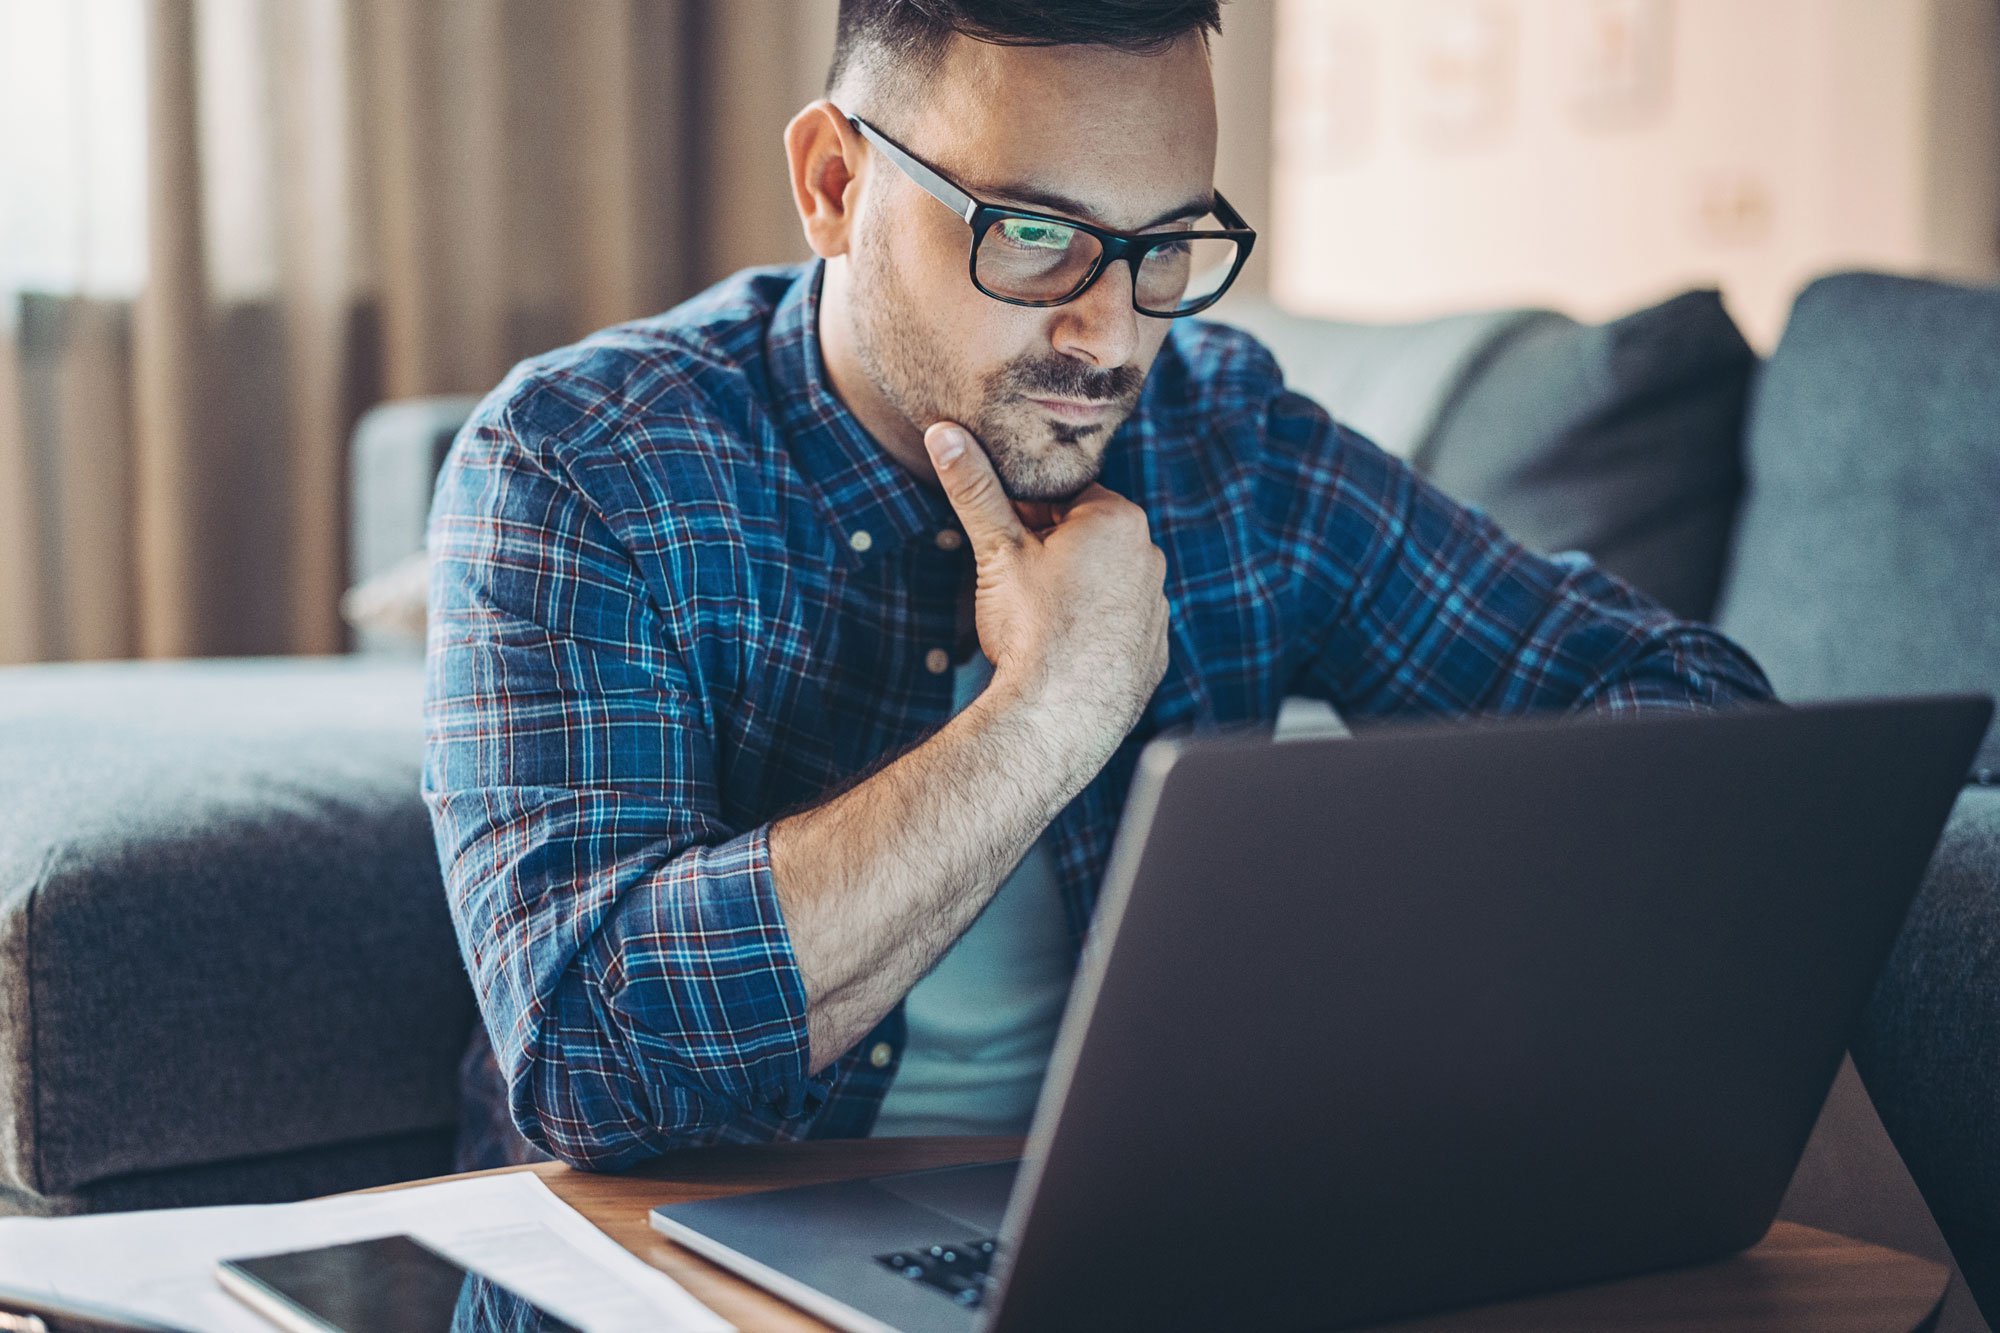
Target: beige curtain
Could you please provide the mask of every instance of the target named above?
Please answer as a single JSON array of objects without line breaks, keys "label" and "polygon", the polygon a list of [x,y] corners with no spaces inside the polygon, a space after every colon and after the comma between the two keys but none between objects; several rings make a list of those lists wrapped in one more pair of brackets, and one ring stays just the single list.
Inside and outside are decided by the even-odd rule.
[{"label": "beige curtain", "polygon": [[488,389],[514,361],[606,324],[662,309],[739,266],[803,255],[784,175],[780,131],[791,112],[817,92],[832,38],[834,0],[128,0],[144,34],[146,270],[136,302],[48,290],[0,291],[10,308],[0,322],[0,660],[338,651],[345,642],[336,607],[345,579],[347,439],[359,412],[382,398]]}]

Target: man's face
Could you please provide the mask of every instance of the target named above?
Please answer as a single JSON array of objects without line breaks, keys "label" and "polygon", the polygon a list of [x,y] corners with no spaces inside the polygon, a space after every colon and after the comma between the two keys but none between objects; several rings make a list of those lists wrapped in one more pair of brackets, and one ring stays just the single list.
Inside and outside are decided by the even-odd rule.
[{"label": "man's face", "polygon": [[[968,274],[969,227],[877,151],[871,153],[850,256],[853,331],[857,356],[880,394],[919,431],[941,419],[970,427],[991,457],[1005,490],[1016,500],[1066,500],[1097,478],[1108,438],[1131,411],[1170,322],[1134,311],[1129,264],[1108,265],[1084,294],[1063,306],[1030,309],[995,300],[975,289]],[[1135,55],[1091,47],[1003,47],[955,37],[921,107],[850,107],[984,202],[1029,208],[1118,230],[1137,230],[1211,192],[1216,137],[1214,102],[1206,51],[1191,34],[1159,54]],[[1194,225],[1184,218],[1158,229]]]}]

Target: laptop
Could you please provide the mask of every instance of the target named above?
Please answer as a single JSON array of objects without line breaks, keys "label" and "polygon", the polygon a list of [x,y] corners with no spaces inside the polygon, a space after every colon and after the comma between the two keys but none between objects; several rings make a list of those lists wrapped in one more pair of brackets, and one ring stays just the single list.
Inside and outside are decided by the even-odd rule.
[{"label": "laptop", "polygon": [[1603,720],[1548,719],[1369,730],[1354,738],[1281,742],[1246,735],[1155,740],[1143,753],[1022,1159],[664,1206],[650,1213],[655,1229],[841,1328],[926,1333],[1103,1328],[1280,1330],[1352,1326],[1717,1258],[1755,1244],[1768,1228],[1993,711],[1990,699],[1967,696]]}]

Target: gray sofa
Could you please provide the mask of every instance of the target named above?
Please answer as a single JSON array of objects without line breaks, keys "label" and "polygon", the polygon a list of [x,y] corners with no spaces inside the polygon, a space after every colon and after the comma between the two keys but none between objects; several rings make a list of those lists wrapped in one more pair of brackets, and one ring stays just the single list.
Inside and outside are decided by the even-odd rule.
[{"label": "gray sofa", "polygon": [[[476,1015],[450,929],[417,782],[421,665],[414,646],[373,640],[349,658],[197,663],[56,665],[0,670],[0,1211],[47,1213],[302,1196],[448,1170],[457,1113],[455,1066]],[[2000,684],[2000,292],[1849,274],[1807,290],[1773,359],[1760,366],[1711,294],[1694,293],[1601,327],[1542,311],[1490,312],[1401,327],[1334,325],[1244,305],[1224,314],[1267,338],[1295,384],[1538,547],[1583,549],[1686,614],[1714,619],[1756,653],[1788,699]],[[1946,1258],[1934,1213],[1990,1302],[2000,1298],[1995,1200],[2000,1200],[2000,1121],[1990,1103],[2000,1059],[2000,790],[1968,786],[1855,1050],[1870,1091],[1845,1070],[1786,1203],[1788,1216]],[[467,401],[392,404],[362,423],[354,455],[355,573],[364,578],[419,550],[431,478]],[[1984,1327],[1960,1290],[1943,1327]],[[1981,763],[2000,769],[2000,740],[1989,736]]]}]

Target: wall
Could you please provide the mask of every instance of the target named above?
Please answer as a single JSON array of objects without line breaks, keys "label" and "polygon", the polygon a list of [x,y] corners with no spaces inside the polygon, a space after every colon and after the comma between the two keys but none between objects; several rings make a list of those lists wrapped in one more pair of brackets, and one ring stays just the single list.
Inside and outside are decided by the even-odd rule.
[{"label": "wall", "polygon": [[[1278,0],[1273,240],[1274,294],[1298,311],[1377,319],[1412,318],[1474,306],[1544,303],[1598,319],[1692,284],[1718,284],[1753,341],[1770,345],[1800,284],[1819,271],[1855,265],[1987,279],[2000,272],[2000,10],[1996,0]],[[1660,39],[1652,49],[1610,52],[1623,78],[1610,95],[1584,78],[1604,23]]]}]

